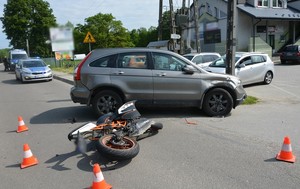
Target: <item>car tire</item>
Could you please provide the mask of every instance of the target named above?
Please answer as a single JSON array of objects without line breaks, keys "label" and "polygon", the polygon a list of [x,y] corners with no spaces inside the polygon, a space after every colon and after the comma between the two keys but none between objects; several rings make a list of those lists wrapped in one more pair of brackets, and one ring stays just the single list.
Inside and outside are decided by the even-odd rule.
[{"label": "car tire", "polygon": [[286,61],[282,60],[281,59],[281,64],[286,64]]},{"label": "car tire", "polygon": [[270,71],[269,71],[265,74],[263,83],[268,85],[269,84],[272,82],[273,76],[272,72]]},{"label": "car tire", "polygon": [[115,112],[123,103],[122,99],[121,98],[116,92],[108,90],[104,90],[104,91],[99,92],[93,97],[92,102],[92,106],[97,116],[101,116],[110,112]]},{"label": "car tire", "polygon": [[233,107],[233,99],[229,92],[224,89],[218,88],[216,88],[211,90],[205,95],[203,103],[203,111],[209,116],[224,116],[228,115],[231,111]]}]

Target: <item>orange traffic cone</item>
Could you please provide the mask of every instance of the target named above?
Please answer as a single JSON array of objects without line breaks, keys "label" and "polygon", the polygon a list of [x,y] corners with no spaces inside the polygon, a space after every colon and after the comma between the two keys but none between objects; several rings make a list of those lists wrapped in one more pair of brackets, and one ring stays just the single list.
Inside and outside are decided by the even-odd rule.
[{"label": "orange traffic cone", "polygon": [[276,155],[276,159],[282,161],[284,161],[294,163],[296,159],[296,156],[293,155],[292,150],[292,149],[289,137],[287,135],[284,139],[284,140],[281,151]]},{"label": "orange traffic cone", "polygon": [[29,130],[28,129],[28,128],[25,124],[21,116],[18,116],[18,122],[19,124],[17,129],[17,133],[21,132]]},{"label": "orange traffic cone", "polygon": [[38,164],[38,161],[36,157],[34,157],[30,149],[28,144],[24,144],[23,146],[24,156],[22,164],[21,162],[21,166],[22,170],[24,168]]},{"label": "orange traffic cone", "polygon": [[94,176],[93,185],[92,183],[91,189],[111,189],[112,187],[111,185],[107,184],[101,171],[99,164],[95,163],[97,164],[94,164],[93,168]]}]

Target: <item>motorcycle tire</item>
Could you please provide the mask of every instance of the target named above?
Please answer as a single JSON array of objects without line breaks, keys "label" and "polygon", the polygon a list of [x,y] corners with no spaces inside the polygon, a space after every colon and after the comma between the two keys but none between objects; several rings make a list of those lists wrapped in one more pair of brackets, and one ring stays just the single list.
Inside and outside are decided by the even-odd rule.
[{"label": "motorcycle tire", "polygon": [[124,146],[114,145],[109,142],[112,138],[114,135],[105,135],[98,140],[97,145],[97,149],[100,154],[107,158],[111,160],[125,160],[134,158],[139,152],[139,145],[136,140],[126,136],[123,137],[123,141],[130,146]]}]

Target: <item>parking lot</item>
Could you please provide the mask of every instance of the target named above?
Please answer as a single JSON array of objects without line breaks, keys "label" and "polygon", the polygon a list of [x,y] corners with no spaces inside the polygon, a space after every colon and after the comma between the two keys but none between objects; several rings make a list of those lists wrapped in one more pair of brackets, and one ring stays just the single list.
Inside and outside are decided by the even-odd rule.
[{"label": "parking lot", "polygon": [[[45,82],[22,84],[16,80],[13,73],[3,72],[3,65],[0,66],[0,85],[1,89],[0,114],[1,133],[0,152],[1,176],[0,181],[3,188],[87,188],[93,183],[92,163],[99,163],[105,179],[113,188],[232,188],[298,188],[300,183],[300,166],[297,158],[295,164],[276,161],[275,156],[281,149],[284,136],[290,136],[293,152],[296,157],[300,156],[300,133],[298,113],[300,106],[300,89],[298,85],[300,81],[300,65],[282,65],[278,64],[274,67],[276,72],[273,82],[269,85],[253,85],[244,87],[249,95],[259,98],[259,103],[252,105],[243,105],[238,107],[227,117],[208,117],[198,109],[168,108],[146,108],[140,109],[141,115],[163,123],[165,128],[155,136],[140,141],[140,152],[132,161],[116,162],[111,162],[93,150],[84,155],[77,153],[72,143],[67,140],[67,133],[83,123],[96,120],[91,109],[71,102],[69,95],[70,84],[55,79],[51,82]],[[23,156],[23,143],[28,143],[33,153],[39,161],[37,165],[24,169],[19,169]],[[17,118],[20,114],[29,128],[25,133],[16,133],[17,125]]]}]

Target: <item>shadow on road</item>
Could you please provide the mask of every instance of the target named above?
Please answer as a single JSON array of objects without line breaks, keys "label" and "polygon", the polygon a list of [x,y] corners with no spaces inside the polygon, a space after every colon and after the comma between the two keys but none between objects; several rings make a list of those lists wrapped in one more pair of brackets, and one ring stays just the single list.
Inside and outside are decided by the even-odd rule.
[{"label": "shadow on road", "polygon": [[[64,163],[68,158],[75,157],[79,159],[78,163],[77,164],[78,169],[83,170],[81,171],[93,172],[93,165],[97,162],[100,166],[102,171],[108,171],[118,169],[125,166],[131,162],[131,158],[130,160],[118,161],[112,161],[100,155],[96,149],[93,143],[90,143],[88,148],[89,148],[87,153],[83,154],[76,150],[67,153],[61,154],[57,154],[53,157],[46,161],[44,162],[47,164],[55,164],[47,167],[58,171],[62,171],[71,170],[71,168],[66,167]],[[15,166],[17,165],[12,165]]]}]

